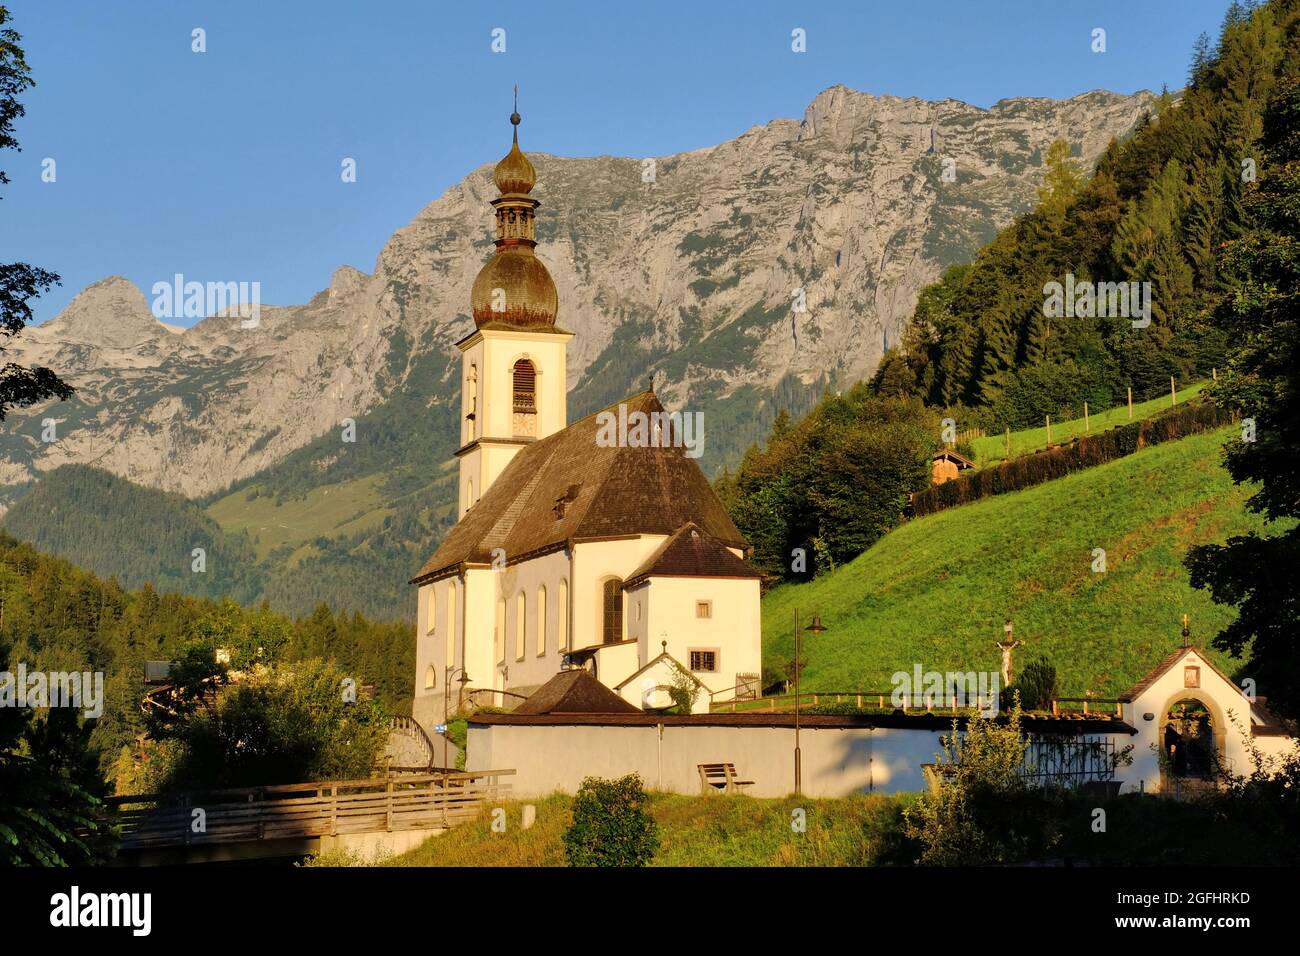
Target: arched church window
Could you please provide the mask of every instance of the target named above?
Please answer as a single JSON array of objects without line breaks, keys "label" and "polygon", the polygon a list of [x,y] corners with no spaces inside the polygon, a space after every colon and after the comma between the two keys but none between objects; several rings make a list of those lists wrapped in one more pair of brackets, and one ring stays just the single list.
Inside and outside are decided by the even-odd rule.
[{"label": "arched church window", "polygon": [[446,626],[445,631],[446,663],[449,667],[454,665],[455,653],[456,590],[456,586],[454,582],[449,583],[446,606]]},{"label": "arched church window", "polygon": [[436,631],[436,592],[434,587],[430,586],[428,590],[427,605],[427,635],[433,635]]},{"label": "arched church window", "polygon": [[466,379],[466,442],[471,441],[477,436],[477,409],[478,387],[478,376],[476,364],[470,364]]},{"label": "arched church window", "polygon": [[505,637],[506,615],[506,603],[505,598],[500,598],[497,604],[494,637],[496,659],[500,664],[505,662]]},{"label": "arched church window", "polygon": [[562,652],[568,650],[569,606],[569,588],[567,579],[561,579],[559,586],[559,595],[557,613],[557,652]]},{"label": "arched church window", "polygon": [[621,642],[623,638],[623,582],[617,578],[612,578],[605,581],[603,585],[603,643]]},{"label": "arched church window", "polygon": [[520,359],[513,365],[513,413],[512,424],[514,437],[536,436],[536,368],[529,359]]},{"label": "arched church window", "polygon": [[517,598],[516,617],[516,660],[524,660],[526,651],[526,596],[524,592],[520,591]]},{"label": "arched church window", "polygon": [[515,411],[522,412],[535,412],[536,369],[529,359],[520,359],[515,364],[513,370],[513,398]]},{"label": "arched church window", "polygon": [[426,690],[434,690],[436,687],[436,667],[431,664],[426,668],[425,681],[424,685]]},{"label": "arched church window", "polygon": [[547,591],[546,586],[542,585],[538,588],[536,616],[536,654],[540,657],[546,654],[546,635]]}]

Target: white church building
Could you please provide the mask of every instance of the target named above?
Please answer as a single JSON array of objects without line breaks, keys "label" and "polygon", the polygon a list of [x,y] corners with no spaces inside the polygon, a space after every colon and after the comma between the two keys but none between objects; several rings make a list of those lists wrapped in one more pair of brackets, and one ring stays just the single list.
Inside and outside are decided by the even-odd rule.
[{"label": "white church building", "polygon": [[[512,705],[567,667],[581,666],[630,703],[648,709],[663,708],[674,672],[697,689],[694,710],[707,711],[710,699],[731,699],[738,686],[756,689],[760,670],[760,576],[747,561],[750,550],[697,463],[674,438],[681,419],[670,419],[651,388],[571,425],[567,421],[566,348],[573,334],[557,326],[558,298],[553,279],[535,253],[535,168],[518,147],[516,114],[514,143],[495,170],[496,251],[477,276],[471,295],[475,330],[457,344],[462,355],[458,522],[411,582],[419,588],[414,717],[428,731],[470,690],[490,689],[496,702]],[[638,415],[657,422],[652,441],[609,441],[608,415]]]}]

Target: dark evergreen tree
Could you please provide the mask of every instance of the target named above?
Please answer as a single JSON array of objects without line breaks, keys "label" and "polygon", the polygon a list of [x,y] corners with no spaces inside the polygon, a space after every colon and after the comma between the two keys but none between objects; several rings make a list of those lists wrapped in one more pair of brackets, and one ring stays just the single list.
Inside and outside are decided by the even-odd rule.
[{"label": "dark evergreen tree", "polygon": [[[1234,481],[1257,486],[1247,506],[1276,525],[1270,533],[1233,537],[1225,544],[1197,547],[1187,559],[1193,585],[1209,589],[1216,602],[1237,605],[1238,617],[1215,638],[1215,645],[1236,655],[1249,654],[1248,672],[1260,692],[1285,714],[1300,718],[1300,524],[1300,470],[1295,459],[1300,448],[1300,253],[1295,244],[1300,231],[1300,73],[1292,72],[1279,81],[1265,117],[1260,179],[1246,194],[1251,229],[1227,246],[1223,265],[1234,287],[1215,316],[1235,346],[1228,368],[1215,391],[1217,400],[1243,412],[1242,436],[1225,447],[1225,463]],[[1293,40],[1289,53],[1293,70],[1300,64],[1300,45]]]}]

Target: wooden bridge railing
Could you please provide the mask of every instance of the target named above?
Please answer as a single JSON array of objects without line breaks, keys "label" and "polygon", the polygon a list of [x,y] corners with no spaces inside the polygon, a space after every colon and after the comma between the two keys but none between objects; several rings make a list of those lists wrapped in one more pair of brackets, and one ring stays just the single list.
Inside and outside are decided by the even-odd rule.
[{"label": "wooden bridge railing", "polygon": [[283,785],[171,795],[142,795],[109,798],[106,802],[117,811],[115,822],[122,835],[122,849],[225,843],[356,833],[445,827],[474,817],[483,803],[501,798],[511,787],[499,779],[514,774],[513,769],[475,772],[394,776],[382,778]]}]

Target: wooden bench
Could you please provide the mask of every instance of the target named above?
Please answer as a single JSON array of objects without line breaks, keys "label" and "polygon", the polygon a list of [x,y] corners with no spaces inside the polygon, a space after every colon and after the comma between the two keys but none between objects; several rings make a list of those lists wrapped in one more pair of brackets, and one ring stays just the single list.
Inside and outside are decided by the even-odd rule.
[{"label": "wooden bench", "polygon": [[734,792],[743,787],[753,785],[754,781],[738,779],[734,765],[729,762],[696,765],[700,776],[702,793],[709,793],[710,789],[728,792]]}]

